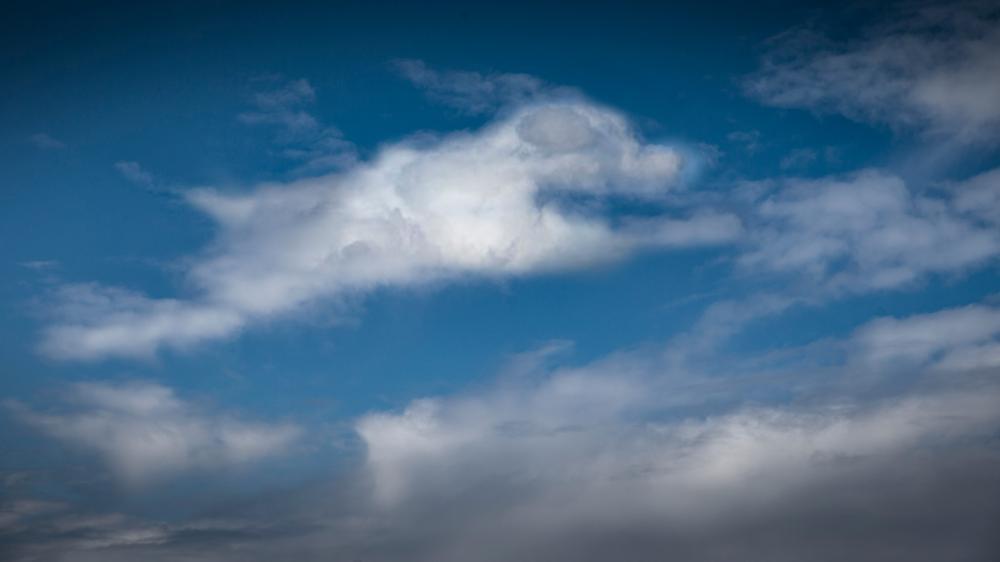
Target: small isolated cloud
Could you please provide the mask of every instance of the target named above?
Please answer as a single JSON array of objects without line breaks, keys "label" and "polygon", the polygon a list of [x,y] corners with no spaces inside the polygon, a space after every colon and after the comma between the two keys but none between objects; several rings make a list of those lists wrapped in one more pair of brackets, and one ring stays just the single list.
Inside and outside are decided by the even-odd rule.
[{"label": "small isolated cloud", "polygon": [[791,179],[783,181],[778,191],[757,203],[747,252],[740,258],[740,264],[747,268],[800,275],[810,283],[832,291],[863,291],[893,288],[913,283],[930,274],[959,272],[985,264],[1000,255],[1000,232],[963,208],[953,191],[938,199],[913,193],[900,178],[875,170],[865,170],[848,175],[805,180]]},{"label": "small isolated cloud", "polygon": [[55,150],[62,149],[66,147],[65,143],[45,133],[35,133],[28,138],[28,141],[37,148],[45,150]]},{"label": "small isolated cloud", "polygon": [[141,187],[146,188],[150,188],[154,186],[154,179],[153,175],[144,169],[139,163],[132,161],[119,161],[114,164],[115,169],[128,181]]},{"label": "small isolated cloud", "polygon": [[54,358],[91,359],[107,356],[148,356],[162,346],[179,347],[228,335],[255,321],[293,311],[321,299],[363,294],[380,287],[402,287],[470,278],[498,279],[585,267],[617,260],[643,249],[714,244],[731,240],[740,234],[741,222],[732,215],[695,210],[672,216],[610,218],[597,205],[582,209],[564,202],[570,197],[604,201],[620,197],[656,203],[675,186],[686,160],[671,146],[642,141],[626,118],[613,110],[583,101],[557,101],[525,105],[475,131],[385,144],[372,159],[336,173],[282,184],[268,184],[236,194],[205,188],[187,194],[191,204],[217,221],[221,232],[205,258],[194,261],[188,276],[199,292],[190,299],[152,299],[129,291],[91,286],[66,287],[58,296],[57,319],[44,335],[43,350]]},{"label": "small isolated cloud", "polygon": [[490,73],[484,74],[472,71],[436,70],[419,60],[397,60],[393,64],[397,71],[406,79],[425,92],[430,99],[448,106],[473,114],[480,114],[494,111],[501,107],[524,103],[539,98],[543,93],[550,94],[556,89],[531,75],[512,73]]},{"label": "small isolated cloud", "polygon": [[268,424],[242,421],[229,416],[213,413],[181,400],[169,388],[153,383],[135,382],[122,384],[96,383],[79,383],[69,390],[67,408],[57,412],[38,411],[17,402],[6,403],[16,418],[47,436],[79,449],[96,453],[128,485],[141,485],[190,470],[234,467],[281,453],[298,438],[300,430],[291,424]]},{"label": "small isolated cloud", "polygon": [[781,107],[799,107],[840,113],[854,120],[883,123],[899,128],[916,128],[932,135],[974,142],[995,140],[1000,132],[1000,56],[1000,14],[987,3],[956,3],[939,5],[920,4],[911,12],[896,15],[893,23],[870,29],[860,38],[844,42],[833,42],[812,32],[799,31],[787,33],[776,40],[777,47],[765,59],[762,69],[746,81],[746,89],[753,96],[770,105]]}]

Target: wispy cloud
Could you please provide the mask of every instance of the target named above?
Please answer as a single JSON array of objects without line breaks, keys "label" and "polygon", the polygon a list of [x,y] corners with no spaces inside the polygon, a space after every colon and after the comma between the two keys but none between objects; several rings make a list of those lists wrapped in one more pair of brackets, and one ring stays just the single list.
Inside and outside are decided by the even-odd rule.
[{"label": "wispy cloud", "polygon": [[27,139],[31,144],[37,148],[45,150],[57,150],[66,148],[66,144],[63,142],[45,133],[34,133]]},{"label": "wispy cloud", "polygon": [[345,139],[337,128],[323,123],[308,110],[316,102],[316,91],[306,79],[285,81],[278,77],[268,77],[263,80],[270,88],[255,92],[251,97],[250,102],[254,109],[238,116],[240,121],[249,125],[263,125],[273,127],[276,131],[276,141],[281,147],[278,152],[280,156],[299,163],[295,173],[316,173],[344,167],[355,163],[357,156],[354,145]]},{"label": "wispy cloud", "polygon": [[955,190],[934,198],[915,193],[899,178],[879,170],[865,170],[851,174],[813,179],[790,179],[779,182],[781,189],[757,202],[751,233],[750,248],[740,259],[742,267],[794,274],[826,290],[854,292],[887,289],[909,285],[935,273],[956,273],[988,263],[1000,255],[1000,234],[957,204]]},{"label": "wispy cloud", "polygon": [[56,412],[41,412],[16,402],[7,402],[7,407],[19,420],[45,434],[70,446],[99,454],[115,473],[128,485],[142,485],[194,469],[226,468],[261,459],[282,452],[298,437],[300,430],[293,425],[253,423],[206,411],[178,398],[171,389],[154,383],[135,382],[119,384],[95,382],[74,385],[67,396],[71,408]]},{"label": "wispy cloud", "polygon": [[128,181],[141,187],[149,189],[153,187],[155,183],[153,175],[142,167],[139,163],[132,161],[119,161],[114,164],[115,169]]},{"label": "wispy cloud", "polygon": [[746,82],[747,92],[768,104],[781,107],[801,107],[841,113],[852,119],[882,123],[966,142],[995,141],[1000,130],[1000,60],[995,54],[1000,48],[1000,19],[989,3],[965,2],[948,5],[918,4],[913,8],[893,15],[893,23],[870,28],[863,36],[844,42],[834,42],[811,31],[793,31],[780,36],[760,71]]},{"label": "wispy cloud", "polygon": [[481,73],[472,71],[440,70],[430,67],[423,61],[406,59],[394,61],[393,65],[401,75],[426,93],[429,98],[435,101],[472,114],[480,114],[494,111],[501,107],[527,103],[544,95],[550,97],[558,91],[571,92],[566,88],[556,88],[531,75],[512,73]]}]

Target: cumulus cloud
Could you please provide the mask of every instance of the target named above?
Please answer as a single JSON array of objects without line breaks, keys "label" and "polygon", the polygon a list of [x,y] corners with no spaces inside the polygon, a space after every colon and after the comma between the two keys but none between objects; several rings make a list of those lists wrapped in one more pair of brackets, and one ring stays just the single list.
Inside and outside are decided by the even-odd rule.
[{"label": "cumulus cloud", "polygon": [[780,189],[757,203],[750,248],[739,260],[743,267],[799,275],[829,291],[861,291],[893,288],[916,282],[929,274],[959,272],[994,260],[1000,250],[1000,235],[995,228],[986,224],[972,211],[952,191],[937,197],[916,194],[898,177],[876,170],[863,170],[849,175],[809,179],[791,179],[781,182]]},{"label": "cumulus cloud", "polygon": [[472,114],[486,113],[502,107],[532,101],[543,94],[550,95],[558,89],[530,75],[511,73],[482,73],[471,71],[444,71],[431,68],[424,61],[406,59],[394,61],[393,65],[402,76],[426,93],[430,99]]},{"label": "cumulus cloud", "polygon": [[834,42],[811,32],[790,32],[779,38],[776,49],[765,59],[763,68],[746,82],[747,92],[768,104],[781,107],[799,107],[838,112],[857,120],[886,123],[896,127],[921,129],[932,135],[945,136],[963,141],[994,140],[1000,129],[1000,60],[995,54],[1000,48],[1000,13],[988,3],[966,3],[946,5],[920,5],[907,13],[894,15],[894,22],[871,29],[861,37],[846,42]]},{"label": "cumulus cloud", "polygon": [[46,435],[76,448],[96,453],[127,485],[143,485],[192,469],[225,468],[259,460],[283,451],[298,438],[300,430],[291,424],[267,424],[242,421],[233,417],[211,413],[179,399],[171,389],[157,384],[137,382],[116,385],[95,382],[75,384],[68,394],[69,408],[54,412],[41,412],[17,402],[8,402],[7,406],[19,420]]},{"label": "cumulus cloud", "polygon": [[[523,387],[509,384],[459,397],[419,399],[398,413],[372,413],[356,426],[366,446],[376,512],[412,522],[431,509],[445,520],[419,527],[418,536],[431,535],[417,559],[452,560],[553,559],[602,560],[614,553],[628,559],[658,559],[664,551],[681,552],[684,560],[716,560],[739,552],[743,558],[793,560],[807,555],[817,559],[879,559],[888,551],[909,559],[930,559],[957,548],[973,560],[986,560],[994,552],[987,526],[969,522],[1000,517],[998,509],[970,501],[979,485],[996,492],[1000,481],[986,474],[999,453],[991,437],[999,425],[997,381],[969,385],[954,377],[948,390],[925,388],[882,399],[840,394],[830,400],[808,390],[790,403],[748,404],[693,415],[673,401],[679,391],[705,399],[705,389],[669,383],[661,362],[637,366],[619,356],[581,369],[561,369]],[[897,321],[901,340],[917,332],[945,331],[966,322],[979,326],[934,343],[936,354],[960,356],[982,339],[996,336],[995,310],[979,305],[904,319],[881,319],[861,329],[854,338],[866,345],[855,347],[840,376],[857,376],[872,352],[884,359],[901,349],[898,340],[875,335]],[[953,494],[966,498],[945,508],[960,524],[927,510],[927,498]],[[866,534],[861,526],[834,524],[839,514],[881,521],[878,533]],[[964,490],[948,479],[963,473],[978,483]],[[913,380],[920,380],[927,362],[910,366]],[[968,367],[953,362],[934,366],[955,373]],[[925,542],[917,529],[937,529]]]},{"label": "cumulus cloud", "polygon": [[[649,217],[611,217],[600,211],[604,202],[619,197],[656,203],[676,182],[685,160],[675,148],[641,141],[623,115],[585,101],[561,101],[527,105],[475,131],[457,133],[434,139],[406,140],[384,146],[372,160],[337,173],[280,184],[266,184],[240,194],[200,188],[187,194],[188,202],[217,221],[221,232],[205,257],[194,262],[188,277],[198,293],[189,299],[152,299],[126,290],[87,286],[66,287],[57,296],[59,320],[46,332],[42,350],[55,357],[75,359],[149,355],[162,346],[178,347],[231,334],[249,322],[291,311],[318,299],[361,294],[380,287],[400,287],[465,278],[500,278],[582,267],[618,259],[645,248],[715,244],[735,238],[742,228],[737,217],[702,209]],[[568,205],[567,198],[587,199],[595,204]]]}]

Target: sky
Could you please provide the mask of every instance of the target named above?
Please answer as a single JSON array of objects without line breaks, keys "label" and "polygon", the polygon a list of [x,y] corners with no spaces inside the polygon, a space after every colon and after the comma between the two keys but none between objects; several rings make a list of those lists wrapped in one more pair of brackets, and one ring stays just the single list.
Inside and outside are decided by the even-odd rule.
[{"label": "sky", "polygon": [[994,2],[732,2],[478,3],[14,2],[0,23],[0,559],[14,561],[684,561],[996,560],[1000,553],[1000,39],[1000,6]]}]

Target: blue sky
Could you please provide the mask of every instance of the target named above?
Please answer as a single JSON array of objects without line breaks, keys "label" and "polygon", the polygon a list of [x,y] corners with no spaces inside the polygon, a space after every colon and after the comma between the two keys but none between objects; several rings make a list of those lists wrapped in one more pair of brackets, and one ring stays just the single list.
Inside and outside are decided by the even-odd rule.
[{"label": "blue sky", "polygon": [[3,452],[0,458],[0,552],[14,560],[553,560],[656,559],[667,551],[679,560],[768,559],[885,559],[883,547],[906,559],[992,559],[998,546],[985,529],[999,521],[998,494],[1000,175],[1000,8],[990,3],[695,3],[656,7],[641,3],[591,3],[568,10],[557,4],[181,4],[163,6],[15,4],[0,27],[0,269],[0,346]]}]

